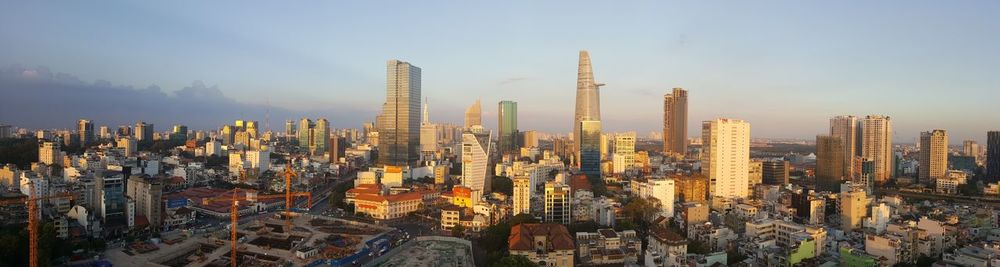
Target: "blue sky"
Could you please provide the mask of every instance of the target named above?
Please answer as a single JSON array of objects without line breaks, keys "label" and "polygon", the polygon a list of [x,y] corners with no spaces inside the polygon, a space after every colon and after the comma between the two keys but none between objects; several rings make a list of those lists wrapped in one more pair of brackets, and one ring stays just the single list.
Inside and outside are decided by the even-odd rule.
[{"label": "blue sky", "polygon": [[[385,60],[398,58],[423,68],[423,95],[430,99],[432,120],[460,122],[464,107],[480,97],[484,104],[484,122],[495,129],[496,102],[502,99],[519,101],[520,129],[566,132],[571,128],[578,50],[590,50],[597,79],[607,84],[601,91],[605,131],[637,130],[641,135],[661,129],[662,95],[674,86],[690,90],[690,133],[698,134],[700,121],[720,116],[749,120],[754,137],[809,137],[826,131],[828,117],[843,114],[887,114],[894,118],[897,141],[911,141],[923,130],[941,128],[949,130],[953,144],[967,138],[984,139],[986,130],[1000,128],[1000,48],[1000,1],[747,1],[743,2],[667,1],[365,1],[353,2],[315,1],[258,3],[251,1],[103,1],[9,1],[0,8],[0,65],[46,66],[53,71],[72,74],[85,81],[104,80],[140,88],[155,84],[165,91],[178,91],[198,79],[238,101],[286,108],[309,116],[354,117],[332,122],[336,127],[358,127],[358,122],[373,118],[384,98]],[[272,128],[280,128],[280,118],[272,118]]]}]

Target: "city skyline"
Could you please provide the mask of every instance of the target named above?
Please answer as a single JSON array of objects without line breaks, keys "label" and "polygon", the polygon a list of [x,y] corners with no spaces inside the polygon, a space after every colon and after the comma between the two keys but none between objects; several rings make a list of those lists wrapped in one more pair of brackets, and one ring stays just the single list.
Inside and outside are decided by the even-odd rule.
[{"label": "city skyline", "polygon": [[[925,129],[947,129],[953,145],[970,138],[985,143],[985,126],[1000,123],[996,116],[979,117],[971,114],[989,114],[989,99],[996,99],[996,77],[987,74],[997,67],[996,36],[988,34],[989,8],[974,4],[933,5],[926,2],[891,6],[906,12],[888,15],[863,9],[886,9],[890,4],[843,6],[832,4],[795,5],[775,3],[693,7],[680,4],[621,7],[539,4],[526,13],[515,12],[524,2],[501,8],[497,15],[472,7],[468,15],[489,15],[468,27],[482,26],[514,36],[491,46],[466,38],[434,48],[433,38],[451,38],[469,33],[469,27],[447,28],[459,15],[418,14],[377,23],[391,23],[406,19],[424,19],[429,29],[446,31],[414,39],[415,45],[401,50],[383,44],[364,48],[336,41],[345,38],[380,40],[371,33],[334,26],[338,19],[326,19],[318,14],[333,7],[317,8],[288,23],[310,22],[295,37],[281,32],[287,24],[276,24],[254,33],[212,17],[212,12],[231,7],[224,3],[206,4],[186,21],[178,7],[163,3],[121,4],[105,8],[125,14],[146,14],[163,20],[136,25],[123,25],[132,15],[98,16],[105,12],[83,4],[16,3],[1,13],[6,26],[1,33],[9,40],[0,47],[20,52],[0,54],[0,66],[10,72],[12,65],[47,66],[54,73],[69,73],[52,79],[80,79],[85,86],[73,86],[69,89],[118,88],[118,84],[137,87],[136,95],[143,96],[147,85],[159,85],[152,99],[171,99],[169,105],[208,105],[177,100],[200,97],[224,103],[230,110],[209,122],[184,123],[194,129],[204,129],[241,116],[263,121],[270,108],[270,129],[278,129],[281,121],[303,117],[328,117],[335,128],[357,128],[363,121],[373,121],[382,100],[381,63],[392,58],[415,62],[426,70],[424,96],[436,103],[432,116],[442,122],[461,123],[463,107],[476,98],[491,103],[502,100],[519,101],[519,113],[532,116],[519,122],[519,128],[564,134],[573,131],[563,122],[572,117],[572,102],[553,102],[548,99],[572,99],[572,59],[581,48],[601,56],[596,70],[609,85],[603,97],[602,128],[609,132],[637,131],[640,137],[660,129],[661,103],[651,100],[678,86],[690,90],[688,136],[698,136],[698,122],[720,117],[738,117],[755,124],[753,137],[811,139],[826,128],[826,120],[837,115],[885,114],[894,118],[894,141],[912,144]],[[94,120],[96,124],[113,126],[143,120],[160,125],[183,123],[185,114],[161,118],[101,113],[66,98],[68,108],[83,110],[77,118],[32,117],[32,107],[6,102],[0,122],[34,128],[65,128],[82,118]],[[44,36],[45,30],[68,25],[72,19],[91,22],[77,27],[99,31],[105,39],[130,39],[124,53],[112,53],[117,46],[101,46],[100,39],[87,38],[75,49],[48,43],[78,35]],[[585,23],[581,29],[571,29],[546,17],[561,8],[571,8],[583,15],[607,8],[615,16],[636,13],[615,23],[604,20]],[[492,71],[477,73],[467,68],[472,54],[487,56]],[[551,38],[567,37],[566,41],[545,45],[513,45],[529,40],[546,41],[544,34],[558,29],[567,30]],[[44,12],[63,14],[65,18],[33,24],[14,23]],[[256,67],[225,69],[224,61],[241,57]],[[359,6],[344,8],[363,16],[383,7]],[[11,73],[5,73],[1,86],[6,94],[25,92],[12,90]],[[749,33],[734,32],[730,27],[737,21],[751,24]],[[847,13],[855,19],[836,26],[826,22]],[[487,108],[482,125],[494,126],[497,115]],[[148,38],[127,38],[143,25],[149,28]],[[713,11],[733,15],[732,19],[711,22]],[[332,39],[305,36],[326,30],[338,34]],[[263,12],[266,6],[241,6],[249,13]],[[920,104],[952,103],[937,109],[922,109]],[[198,46],[191,54],[170,44]],[[606,38],[630,41],[634,46],[609,43]],[[790,19],[800,20],[803,25],[774,25]],[[274,16],[262,16],[259,23],[278,23]],[[735,14],[741,7],[762,11],[749,14]],[[497,22],[508,17],[519,18],[509,26]],[[177,32],[209,25],[186,36]],[[571,22],[582,15],[559,15]],[[439,3],[430,3],[418,10],[431,10]],[[868,31],[852,31],[860,25],[870,26]],[[902,100],[889,103],[881,100],[892,96]],[[50,45],[35,47],[38,38]],[[476,50],[455,48],[476,44]],[[336,44],[318,51],[316,45]],[[413,7],[403,4],[389,11]],[[454,55],[443,56],[442,51],[456,51]],[[204,57],[206,64],[190,64]],[[233,53],[222,48],[237,45]]]}]

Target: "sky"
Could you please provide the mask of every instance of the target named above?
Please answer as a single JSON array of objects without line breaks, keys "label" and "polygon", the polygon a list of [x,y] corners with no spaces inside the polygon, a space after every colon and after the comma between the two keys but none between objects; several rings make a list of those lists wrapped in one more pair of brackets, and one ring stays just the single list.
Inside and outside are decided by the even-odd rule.
[{"label": "sky", "polygon": [[[0,68],[7,70],[0,84],[0,122],[25,127],[69,128],[78,117],[92,118],[98,125],[116,125],[144,119],[162,125],[181,123],[207,130],[242,116],[269,122],[272,129],[282,129],[282,120],[303,117],[329,117],[334,128],[355,127],[374,118],[385,98],[385,64],[388,59],[404,60],[422,68],[422,94],[429,102],[432,121],[461,123],[463,108],[481,98],[485,126],[496,129],[496,103],[502,100],[518,101],[519,129],[566,133],[571,130],[579,49],[590,51],[597,81],[608,84],[601,88],[602,124],[608,132],[635,130],[642,136],[662,128],[662,96],[676,86],[689,90],[689,135],[698,136],[701,121],[719,117],[743,119],[751,123],[754,138],[810,138],[827,132],[830,116],[882,114],[892,116],[896,142],[912,142],[922,130],[947,129],[953,145],[970,138],[983,141],[987,130],[1000,129],[1000,16],[1000,1],[752,1],[730,2],[680,1],[319,1],[273,2],[229,1],[9,1],[0,10]],[[111,102],[105,94],[149,97],[144,104],[111,110],[129,97]],[[45,79],[26,82],[23,73],[51,73]],[[59,105],[26,105],[45,98],[54,99]],[[203,101],[187,101],[193,91]]]}]

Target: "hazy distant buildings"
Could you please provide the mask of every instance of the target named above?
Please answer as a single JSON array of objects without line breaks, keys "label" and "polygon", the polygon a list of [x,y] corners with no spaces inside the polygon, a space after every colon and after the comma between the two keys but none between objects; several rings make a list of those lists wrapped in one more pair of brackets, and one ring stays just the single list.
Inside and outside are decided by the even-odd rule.
[{"label": "hazy distant buildings", "polygon": [[521,132],[521,145],[524,147],[530,148],[535,147],[539,147],[538,136],[537,131],[531,130],[527,130],[529,131],[525,131]]},{"label": "hazy distant buildings", "polygon": [[519,148],[518,143],[518,126],[517,122],[518,118],[517,107],[517,102],[504,100],[498,103],[498,112],[499,148],[498,150],[501,154],[518,153]]},{"label": "hazy distant buildings", "polygon": [[307,118],[302,118],[299,122],[297,133],[298,144],[300,148],[309,151],[309,155],[321,155],[329,150],[329,132],[330,130],[328,121],[325,119],[318,119],[314,122]]},{"label": "hazy distant buildings", "polygon": [[736,197],[745,197],[749,195],[748,181],[749,169],[750,124],[742,120],[727,119],[723,118],[703,122],[702,129],[702,136],[703,144],[701,162],[702,174],[709,178],[710,190],[711,197],[731,198]]},{"label": "hazy distant buildings", "polygon": [[478,125],[482,126],[481,115],[481,103],[478,98],[474,103],[467,108],[465,112],[464,128],[468,129],[474,126]]},{"label": "hazy distant buildings", "polygon": [[885,182],[893,176],[894,168],[894,156],[892,152],[892,127],[890,117],[877,115],[870,115],[862,119],[860,124],[861,128],[861,157],[867,161],[873,161],[874,167],[872,180],[876,183],[880,184]]},{"label": "hazy distant buildings", "polygon": [[419,158],[419,146],[421,78],[421,69],[406,62],[391,59],[387,64],[387,81],[386,98],[377,126],[379,135],[378,152],[378,165],[391,165],[402,166],[413,165]]},{"label": "hazy distant buildings", "polygon": [[858,119],[854,116],[838,116],[830,119],[830,136],[839,139],[843,152],[837,154],[838,158],[842,161],[841,165],[844,179],[853,180],[855,173],[855,158],[859,153],[857,150],[860,145],[857,139],[859,134],[858,127]]},{"label": "hazy distant buildings", "polygon": [[845,151],[843,142],[839,136],[823,135],[816,136],[816,156],[817,156],[815,173],[817,189],[819,191],[824,191],[839,192],[840,184],[847,180],[845,168],[843,160]]},{"label": "hazy distant buildings", "polygon": [[919,182],[926,184],[934,184],[935,180],[944,177],[948,170],[948,136],[945,130],[936,129],[928,132],[921,132],[920,137],[919,166]]},{"label": "hazy distant buildings", "polygon": [[677,156],[686,154],[687,128],[687,91],[681,88],[673,88],[672,93],[664,95],[663,133],[663,148],[664,154]]},{"label": "hazy distant buildings", "polygon": [[601,131],[600,104],[599,87],[604,85],[595,81],[588,51],[581,50],[579,54],[578,77],[576,96],[573,137],[576,154],[574,161],[579,168],[590,177],[600,176],[600,163],[601,157],[600,153]]},{"label": "hazy distant buildings", "polygon": [[437,151],[438,139],[438,135],[437,126],[430,122],[428,104],[426,99],[423,106],[420,130],[420,152],[424,155],[433,155]]},{"label": "hazy distant buildings", "polygon": [[1000,181],[1000,131],[989,131],[987,134],[987,146],[986,165],[987,181],[992,182]]}]

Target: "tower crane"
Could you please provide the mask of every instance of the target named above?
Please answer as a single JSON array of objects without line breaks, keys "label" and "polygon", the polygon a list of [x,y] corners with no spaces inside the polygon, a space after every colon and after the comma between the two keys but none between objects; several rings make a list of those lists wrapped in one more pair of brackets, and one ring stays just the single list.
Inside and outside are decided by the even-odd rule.
[{"label": "tower crane", "polygon": [[35,196],[34,183],[29,183],[29,196],[20,198],[0,201],[0,205],[26,205],[28,209],[28,221],[29,243],[29,267],[38,267],[38,242],[37,238],[39,230],[38,206],[37,202],[41,200],[56,199],[64,198],[72,200],[73,199],[73,195],[69,193],[60,193],[47,196],[37,197]]},{"label": "tower crane", "polygon": [[[260,195],[250,194],[250,190],[243,196],[237,196],[238,189],[233,189],[232,196],[221,196],[213,198],[207,198],[202,200],[203,204],[207,205],[213,202],[231,202],[231,243],[232,249],[230,257],[231,265],[233,267],[237,266],[236,260],[237,258],[237,233],[239,214],[239,201],[249,201],[253,202],[265,199],[277,199],[286,198],[286,207],[289,207],[287,200],[290,199],[287,195],[276,194],[268,195]],[[311,195],[302,195],[308,197],[308,203],[311,207]]]}]

